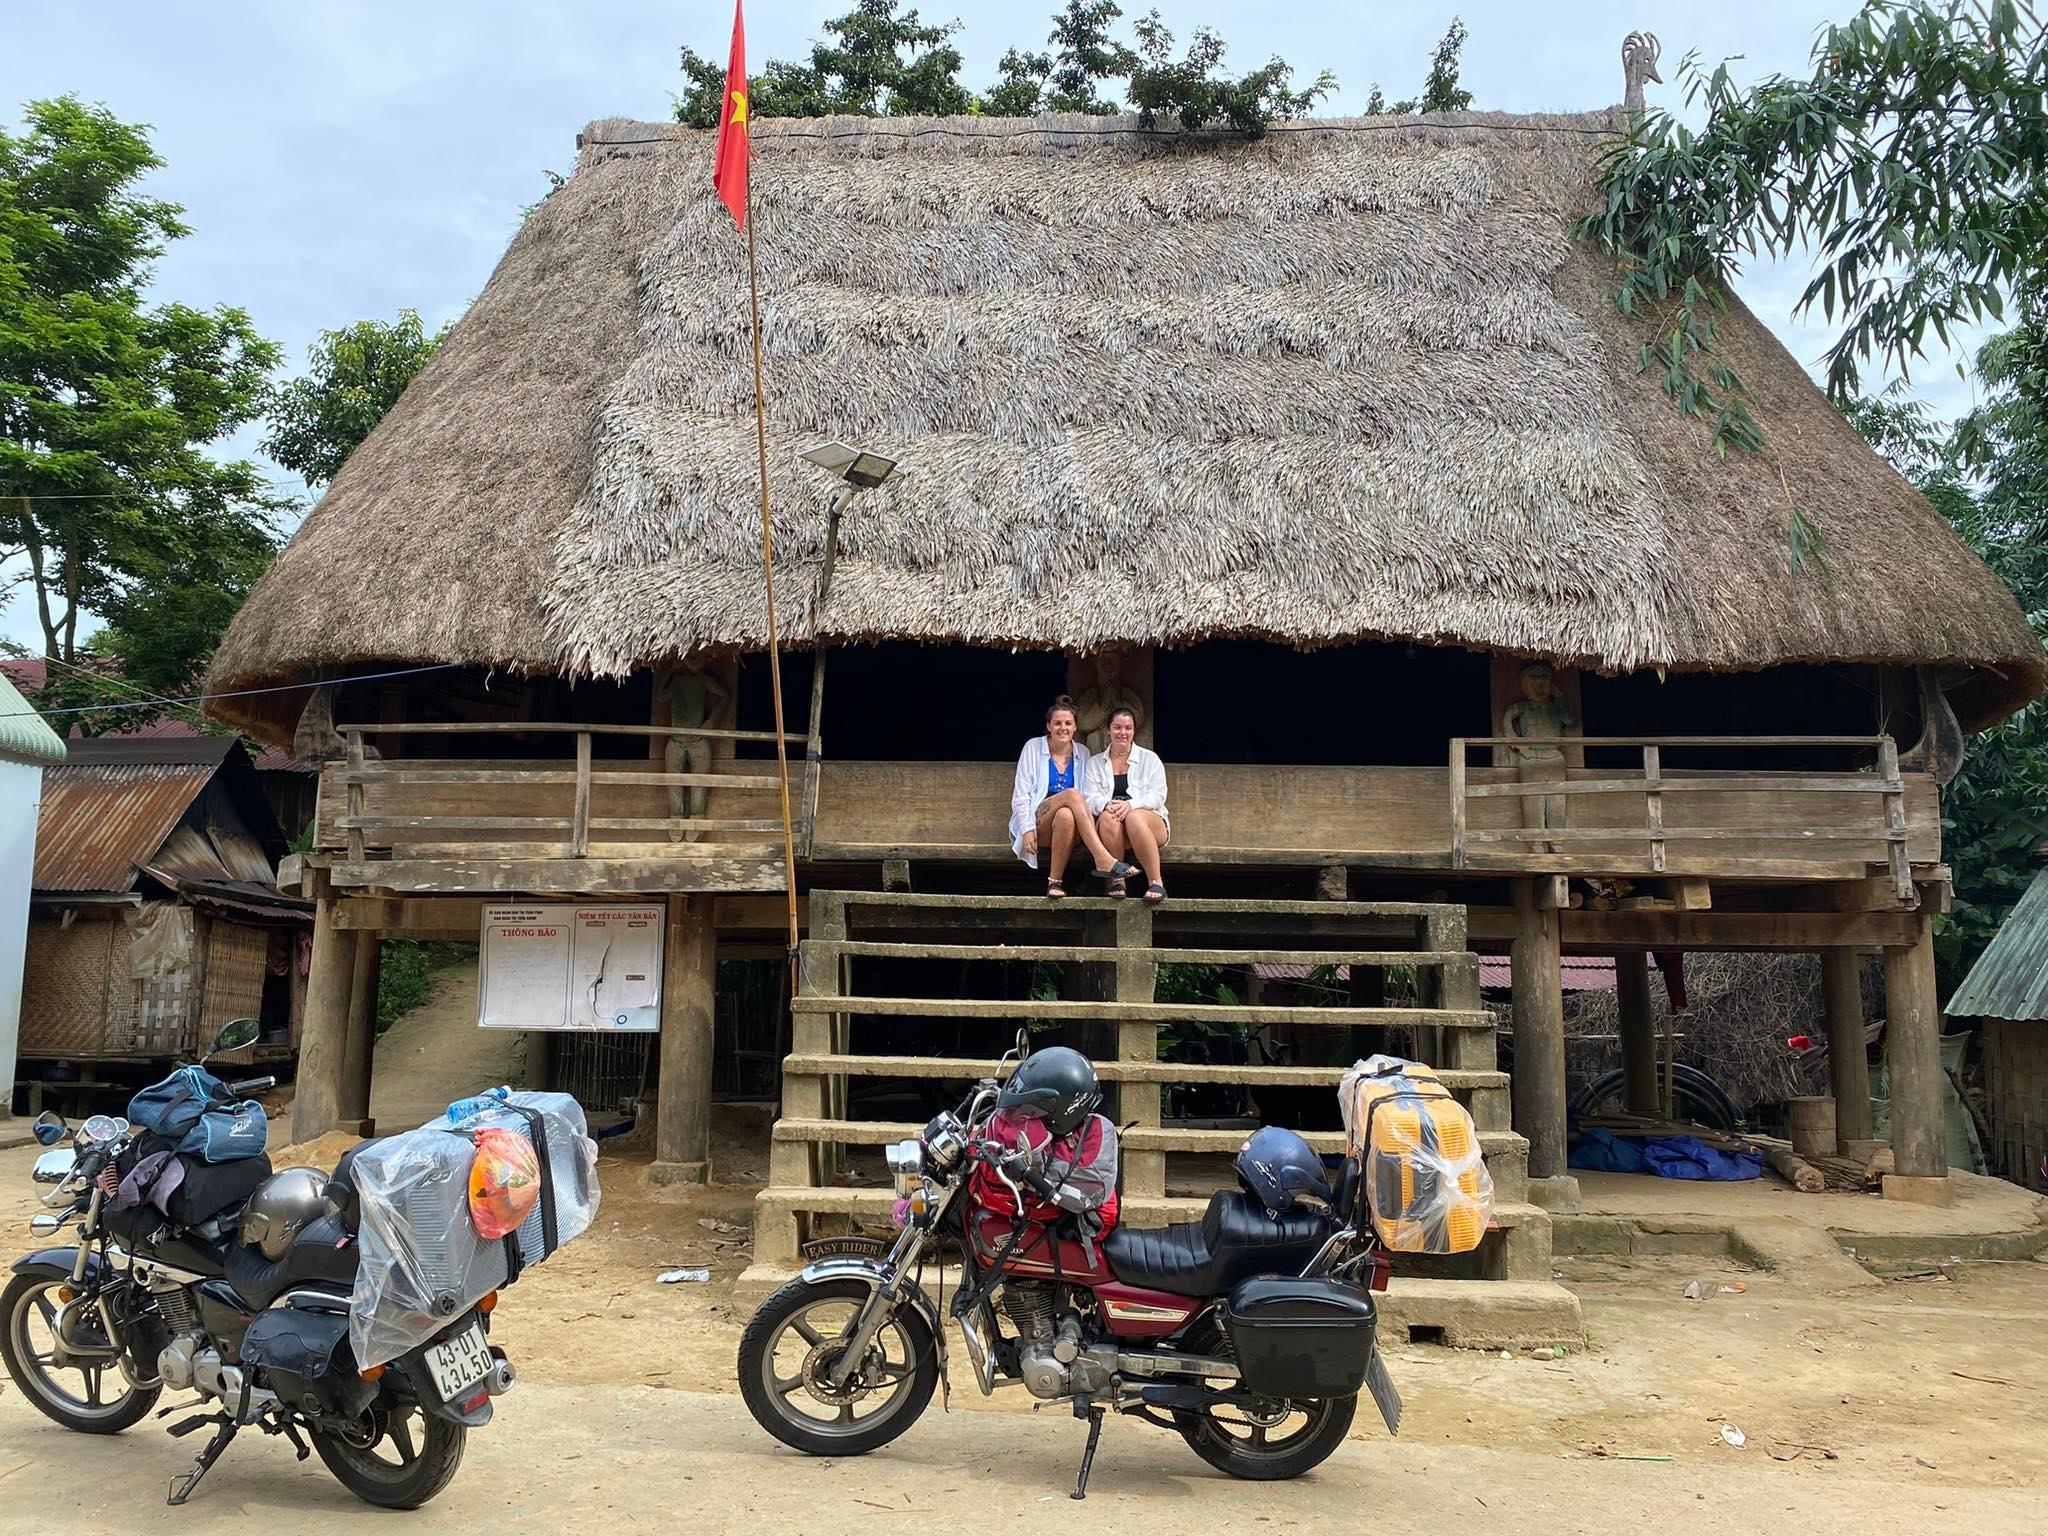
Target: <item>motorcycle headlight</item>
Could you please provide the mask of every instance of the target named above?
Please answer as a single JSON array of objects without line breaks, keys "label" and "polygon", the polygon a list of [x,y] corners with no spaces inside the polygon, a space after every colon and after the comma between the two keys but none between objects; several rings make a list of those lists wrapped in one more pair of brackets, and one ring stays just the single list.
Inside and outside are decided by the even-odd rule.
[{"label": "motorcycle headlight", "polygon": [[923,1150],[919,1141],[913,1139],[894,1143],[885,1148],[885,1157],[895,1195],[906,1198],[920,1186],[923,1163]]}]

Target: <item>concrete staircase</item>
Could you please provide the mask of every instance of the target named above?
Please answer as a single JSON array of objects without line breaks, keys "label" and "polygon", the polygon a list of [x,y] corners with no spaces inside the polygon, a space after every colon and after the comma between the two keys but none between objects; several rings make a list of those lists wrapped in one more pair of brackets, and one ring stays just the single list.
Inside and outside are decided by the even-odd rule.
[{"label": "concrete staircase", "polygon": [[[994,1072],[994,1060],[902,1050],[921,1025],[950,1034],[960,1021],[986,1021],[993,1033],[1031,1021],[1056,1024],[1095,1061],[1123,1136],[1125,1224],[1156,1225],[1198,1217],[1247,1132],[1162,1123],[1162,1086],[1218,1084],[1334,1090],[1344,1066],[1187,1065],[1157,1060],[1160,1026],[1191,1021],[1328,1028],[1395,1027],[1412,1043],[1401,1053],[1429,1062],[1473,1115],[1495,1189],[1494,1221],[1478,1251],[1448,1259],[1399,1255],[1383,1315],[1387,1327],[1458,1346],[1576,1344],[1583,1340],[1576,1298],[1551,1281],[1551,1218],[1527,1199],[1527,1142],[1510,1128],[1509,1076],[1495,1069],[1494,1020],[1480,1005],[1476,959],[1466,947],[1464,909],[1448,904],[1178,899],[1155,910],[1132,900],[826,892],[812,892],[791,1053],[785,1061],[782,1114],[773,1131],[769,1185],[757,1198],[754,1263],[739,1282],[743,1295],[764,1294],[800,1267],[800,1244],[827,1229],[886,1229],[892,1198],[889,1189],[846,1184],[847,1153],[916,1135],[923,1122],[859,1120],[848,1115],[848,1083],[856,1078],[966,1083]],[[1393,1007],[1156,1002],[1157,966],[1169,961],[1222,965],[1348,966],[1352,975],[1412,967],[1418,1003]],[[1001,999],[871,995],[855,986],[886,959],[900,991],[931,992],[933,980],[993,962],[1043,962],[1060,966],[1060,998]],[[894,1050],[856,1050],[855,1032],[889,1034]],[[1310,1132],[1318,1151],[1342,1150],[1342,1132]]]}]

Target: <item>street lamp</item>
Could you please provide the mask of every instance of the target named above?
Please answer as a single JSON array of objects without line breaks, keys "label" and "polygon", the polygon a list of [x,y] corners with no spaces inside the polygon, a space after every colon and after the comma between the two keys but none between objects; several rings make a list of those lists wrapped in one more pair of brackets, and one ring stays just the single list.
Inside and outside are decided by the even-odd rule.
[{"label": "street lamp", "polygon": [[844,481],[844,487],[835,496],[828,513],[827,539],[814,612],[814,625],[821,616],[834,569],[840,517],[846,507],[860,492],[880,486],[897,468],[896,460],[868,450],[858,449],[836,441],[813,447],[800,457]]}]

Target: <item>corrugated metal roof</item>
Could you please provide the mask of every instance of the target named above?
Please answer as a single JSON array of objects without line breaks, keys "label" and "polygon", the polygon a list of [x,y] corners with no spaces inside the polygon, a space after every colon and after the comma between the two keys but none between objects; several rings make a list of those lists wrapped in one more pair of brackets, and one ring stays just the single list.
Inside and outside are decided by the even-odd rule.
[{"label": "corrugated metal roof", "polygon": [[216,770],[219,758],[203,762],[109,761],[103,753],[91,754],[96,760],[57,763],[45,771],[32,886],[39,891],[126,891],[135,883],[134,865],[150,859]]},{"label": "corrugated metal roof", "polygon": [[2048,1020],[2048,869],[2041,870],[1950,1000],[1944,1012],[1954,1017],[1990,1017],[2009,1020]]},{"label": "corrugated metal roof", "polygon": [[5,675],[0,675],[0,756],[39,762],[60,762],[66,755],[65,742],[32,708]]}]

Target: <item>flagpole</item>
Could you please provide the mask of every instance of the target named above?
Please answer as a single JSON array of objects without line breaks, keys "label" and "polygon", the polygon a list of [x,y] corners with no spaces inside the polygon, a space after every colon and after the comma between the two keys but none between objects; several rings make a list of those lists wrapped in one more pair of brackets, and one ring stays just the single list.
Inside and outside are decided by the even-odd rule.
[{"label": "flagpole", "polygon": [[[767,607],[768,650],[773,701],[778,772],[784,840],[789,944],[788,949],[793,995],[800,991],[798,976],[799,930],[796,869],[776,619],[771,515],[765,433],[765,406],[755,230],[749,173],[746,194],[746,225],[757,436],[758,465]],[[751,131],[748,127],[748,155],[751,160]]]}]

